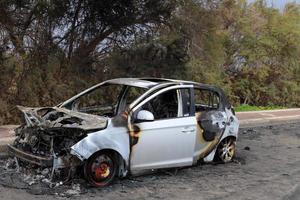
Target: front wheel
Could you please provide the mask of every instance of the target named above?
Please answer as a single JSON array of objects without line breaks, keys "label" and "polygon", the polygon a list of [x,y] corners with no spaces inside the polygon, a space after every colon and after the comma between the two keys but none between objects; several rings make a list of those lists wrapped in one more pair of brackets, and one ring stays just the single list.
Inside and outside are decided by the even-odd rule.
[{"label": "front wheel", "polygon": [[89,183],[96,187],[103,187],[109,185],[114,179],[116,175],[117,169],[116,159],[114,155],[115,154],[113,154],[109,152],[101,152],[101,151],[96,153],[89,158],[85,164],[84,169],[84,173],[85,177]]},{"label": "front wheel", "polygon": [[216,157],[217,161],[222,161],[220,162],[226,163],[231,162],[234,157],[236,153],[236,142],[235,138],[229,137],[224,139],[223,139],[218,146],[216,154]]}]

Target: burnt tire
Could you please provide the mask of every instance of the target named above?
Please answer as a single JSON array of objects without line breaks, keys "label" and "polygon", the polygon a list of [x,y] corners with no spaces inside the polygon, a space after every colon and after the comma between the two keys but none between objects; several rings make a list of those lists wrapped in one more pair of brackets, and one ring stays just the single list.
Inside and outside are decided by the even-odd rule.
[{"label": "burnt tire", "polygon": [[92,186],[99,187],[104,187],[112,183],[116,175],[118,167],[117,164],[116,160],[116,156],[114,153],[106,151],[99,151],[92,155],[86,162],[84,166],[84,175],[86,179]]},{"label": "burnt tire", "polygon": [[215,157],[215,161],[223,163],[227,163],[232,161],[236,154],[236,139],[232,137],[228,137],[224,139],[223,139],[220,143],[217,148]]}]

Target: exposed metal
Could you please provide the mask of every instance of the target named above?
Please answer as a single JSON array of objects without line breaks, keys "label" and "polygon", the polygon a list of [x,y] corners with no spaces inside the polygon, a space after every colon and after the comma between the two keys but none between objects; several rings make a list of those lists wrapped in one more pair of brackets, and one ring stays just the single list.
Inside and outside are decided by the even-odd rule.
[{"label": "exposed metal", "polygon": [[67,128],[79,128],[85,130],[102,129],[106,127],[107,123],[107,118],[99,116],[88,114],[57,107],[48,107],[34,108],[19,106],[17,106],[24,114],[27,126],[32,127],[38,126],[42,128],[58,128],[62,127]]},{"label": "exposed metal", "polygon": [[49,157],[44,157],[38,156],[31,154],[25,152],[20,150],[17,148],[9,144],[8,147],[9,153],[14,155],[15,156],[20,158],[21,159],[29,162],[43,167],[47,167],[52,166],[53,162],[53,158]]}]

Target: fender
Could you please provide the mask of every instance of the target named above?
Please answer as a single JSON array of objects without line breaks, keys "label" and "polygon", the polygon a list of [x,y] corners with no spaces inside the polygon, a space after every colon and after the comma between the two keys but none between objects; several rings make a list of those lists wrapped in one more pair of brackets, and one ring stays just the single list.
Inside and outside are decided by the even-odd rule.
[{"label": "fender", "polygon": [[81,160],[86,160],[96,152],[105,149],[110,149],[115,151],[119,153],[122,157],[125,162],[126,166],[129,166],[129,161],[130,147],[128,133],[128,129],[125,127],[116,127],[112,125],[113,124],[109,122],[109,124],[107,128],[93,133],[88,134],[87,137],[86,137],[71,147],[71,151],[70,153],[76,156]]}]

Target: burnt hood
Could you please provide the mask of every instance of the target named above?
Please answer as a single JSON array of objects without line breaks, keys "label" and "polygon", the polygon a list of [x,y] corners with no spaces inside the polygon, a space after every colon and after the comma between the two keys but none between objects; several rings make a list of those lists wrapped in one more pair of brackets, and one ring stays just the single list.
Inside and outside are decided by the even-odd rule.
[{"label": "burnt hood", "polygon": [[28,127],[32,127],[51,128],[57,128],[61,127],[68,128],[77,128],[85,130],[102,129],[106,128],[107,124],[107,118],[95,115],[69,110],[64,108],[52,107],[38,107],[34,108],[30,107],[17,106],[17,108],[23,112],[25,117],[26,123]]}]

